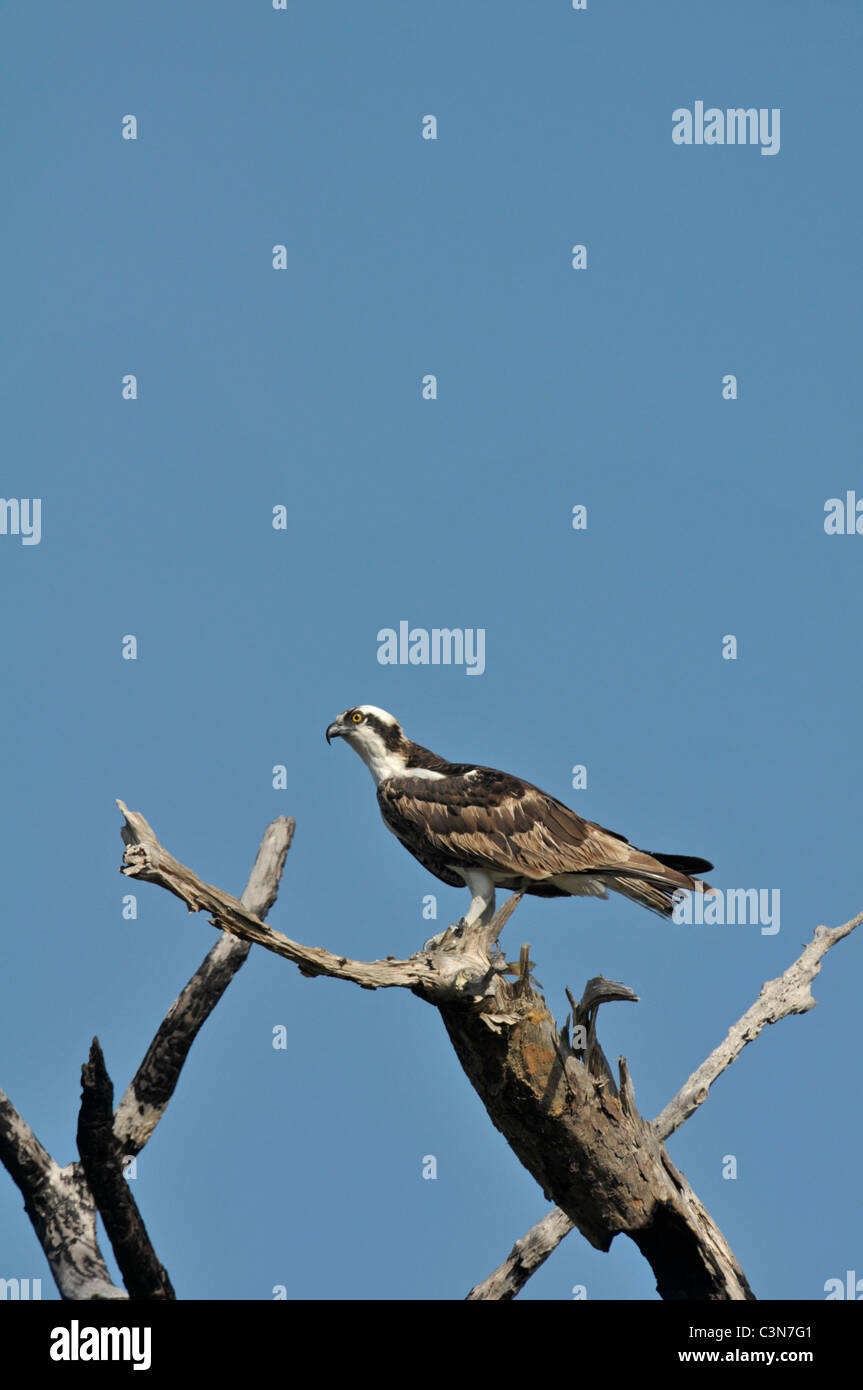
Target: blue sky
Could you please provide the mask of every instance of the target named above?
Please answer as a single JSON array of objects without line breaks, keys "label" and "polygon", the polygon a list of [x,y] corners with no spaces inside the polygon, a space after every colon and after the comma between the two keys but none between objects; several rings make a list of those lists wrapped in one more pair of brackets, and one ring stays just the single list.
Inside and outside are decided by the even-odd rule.
[{"label": "blue sky", "polygon": [[[642,1113],[653,1116],[821,922],[835,926],[863,907],[859,869],[861,536],[826,536],[824,502],[863,488],[859,446],[859,11],[845,3],[626,5],[392,0],[392,4],[153,2],[144,7],[6,4],[2,87],[6,354],[2,496],[43,499],[41,543],[2,534],[4,1000],[0,1016],[0,1082],[59,1162],[73,1159],[80,1067],[97,1033],[119,1094],[166,1009],[212,943],[213,929],[158,888],[141,885],[137,921],[122,919],[118,796],[148,817],[167,848],[207,880],[239,894],[267,821],[283,812],[299,822],[273,924],[295,938],[364,959],[409,954],[430,934],[422,895],[438,894],[438,928],[464,911],[467,895],[435,882],[382,828],[367,771],[343,744],[327,750],[322,731],[345,706],[368,701],[393,711],[414,739],[449,757],[514,771],[642,846],[710,857],[717,886],[781,890],[781,928],[675,926],[625,901],[525,900],[504,933],[511,954],[527,939],[553,1013],[598,972],[635,987],[642,1002],[605,1008],[600,1035],[608,1057],[627,1056]],[[179,1297],[266,1299],[283,1283],[290,1298],[460,1298],[548,1208],[463,1077],[436,1013],[411,997],[307,979],[257,947],[196,1043],[169,1111],[139,1161],[135,1195]],[[859,1117],[847,1102],[862,943],[852,936],[832,952],[814,988],[819,1007],[762,1035],[669,1145],[762,1297],[821,1299],[826,1279],[860,1269]],[[529,1299],[655,1298],[650,1268],[623,1237],[602,1256],[574,1232],[524,1291]],[[781,148],[674,145],[672,111],[704,105],[781,109]],[[399,624],[486,630],[486,668],[379,664],[377,633]],[[51,1278],[14,1186],[0,1175],[1,1276]],[[121,399],[124,374],[136,374],[138,400]],[[587,269],[570,268],[572,245],[587,246]],[[121,659],[124,635],[138,637],[138,660]],[[420,138],[425,115],[437,116],[438,140]],[[588,507],[587,530],[571,528],[574,505]],[[738,399],[722,400],[725,374],[737,376]],[[422,1180],[425,1154],[437,1156],[438,1179]],[[287,270],[272,269],[274,245],[287,246]],[[587,788],[572,789],[573,765],[587,766]],[[120,138],[130,112],[139,138]]]}]

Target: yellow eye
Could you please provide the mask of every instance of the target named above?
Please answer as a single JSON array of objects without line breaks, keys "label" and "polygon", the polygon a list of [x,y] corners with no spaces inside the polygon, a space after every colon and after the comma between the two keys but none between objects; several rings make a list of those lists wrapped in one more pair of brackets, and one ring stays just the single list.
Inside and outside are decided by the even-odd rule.
[{"label": "yellow eye", "polygon": [[363,714],[359,711],[354,711],[351,716],[351,720],[356,724],[362,722],[363,718]]}]

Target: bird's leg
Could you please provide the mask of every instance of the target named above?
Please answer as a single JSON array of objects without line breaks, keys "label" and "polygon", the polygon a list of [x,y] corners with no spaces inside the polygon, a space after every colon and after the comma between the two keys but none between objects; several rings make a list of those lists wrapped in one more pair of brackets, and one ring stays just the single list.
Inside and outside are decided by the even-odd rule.
[{"label": "bird's leg", "polygon": [[457,925],[461,932],[475,925],[487,925],[495,914],[495,886],[491,875],[485,870],[473,869],[462,871],[467,885],[472,895],[471,902],[467,913]]},{"label": "bird's leg", "polygon": [[424,945],[424,950],[434,949],[451,930],[453,937],[461,938],[465,931],[474,927],[487,925],[494,917],[495,909],[495,886],[490,874],[483,870],[460,870],[472,895],[467,914],[445,932],[429,939]]}]

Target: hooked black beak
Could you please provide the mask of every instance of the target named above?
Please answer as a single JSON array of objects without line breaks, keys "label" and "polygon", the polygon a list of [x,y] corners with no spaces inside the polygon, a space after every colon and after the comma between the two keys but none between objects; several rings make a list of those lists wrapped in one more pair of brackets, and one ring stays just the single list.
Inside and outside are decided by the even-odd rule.
[{"label": "hooked black beak", "polygon": [[335,721],[327,728],[325,736],[328,744],[329,745],[334,737],[341,737],[343,732],[337,721]]}]

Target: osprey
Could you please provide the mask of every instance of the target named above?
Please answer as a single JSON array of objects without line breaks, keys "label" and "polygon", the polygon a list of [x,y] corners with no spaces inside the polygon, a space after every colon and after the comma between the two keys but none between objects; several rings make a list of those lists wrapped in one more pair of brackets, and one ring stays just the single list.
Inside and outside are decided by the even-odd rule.
[{"label": "osprey", "polygon": [[545,897],[590,896],[605,898],[609,888],[654,911],[670,917],[677,889],[702,893],[714,891],[695,876],[714,867],[705,859],[638,850],[623,836],[584,819],[550,795],[522,779],[487,767],[449,762],[408,739],[394,716],[370,704],[346,709],[326,730],[326,740],[342,737],[366,763],[376,783],[379,808],[389,831],[435,876],[451,886],[467,885],[472,897],[463,925],[486,924],[494,914],[496,887]]}]

